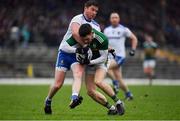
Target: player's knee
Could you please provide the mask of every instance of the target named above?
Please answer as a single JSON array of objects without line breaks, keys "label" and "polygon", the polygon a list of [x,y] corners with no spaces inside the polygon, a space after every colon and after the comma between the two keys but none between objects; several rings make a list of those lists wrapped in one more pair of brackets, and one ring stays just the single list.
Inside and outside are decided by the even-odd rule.
[{"label": "player's knee", "polygon": [[95,90],[88,90],[87,93],[90,97],[93,97],[95,94]]},{"label": "player's knee", "polygon": [[57,82],[55,83],[54,83],[53,87],[57,89],[61,88],[62,84],[61,82]]},{"label": "player's knee", "polygon": [[97,81],[95,81],[96,86],[101,87],[102,83],[103,82]]},{"label": "player's knee", "polygon": [[81,71],[77,71],[79,72],[74,73],[75,78],[81,78],[83,73]]},{"label": "player's knee", "polygon": [[56,89],[60,89],[61,86],[57,84],[55,84],[52,86]]}]

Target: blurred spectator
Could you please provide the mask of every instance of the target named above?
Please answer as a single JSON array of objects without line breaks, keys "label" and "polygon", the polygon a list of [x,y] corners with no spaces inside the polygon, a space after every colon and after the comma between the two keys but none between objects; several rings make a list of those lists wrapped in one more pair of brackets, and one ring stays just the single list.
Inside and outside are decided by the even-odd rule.
[{"label": "blurred spectator", "polygon": [[[65,32],[64,30],[67,29],[69,21],[73,15],[80,13],[82,11],[83,7],[84,0],[24,0],[1,0],[0,3],[0,46],[3,46],[6,41],[10,41],[11,36],[8,36],[11,31],[12,24],[16,19],[18,24],[18,29],[22,28],[23,34],[23,46],[27,46],[29,42],[30,43],[41,44],[39,43],[45,44],[44,43],[48,46],[58,46]],[[113,11],[120,12],[123,24],[132,29],[137,35],[141,39],[143,34],[147,32],[152,34],[153,38],[156,38],[158,43],[159,44],[171,46],[180,47],[180,12],[180,0],[147,0],[149,1],[139,0],[105,0],[101,6],[101,8],[97,16],[97,20],[100,24],[102,29],[109,24],[108,22],[109,14]],[[23,25],[25,20],[27,25]],[[97,0],[101,2],[103,1]],[[139,44],[142,45],[142,43]]]},{"label": "blurred spectator", "polygon": [[27,47],[30,40],[30,33],[28,24],[25,24],[22,28],[21,32],[22,34],[22,47],[26,48]]},{"label": "blurred spectator", "polygon": [[7,47],[10,47],[14,48],[18,47],[20,40],[20,31],[17,20],[16,19],[13,23],[11,28],[10,29],[9,37],[10,37],[8,42],[7,40]]}]

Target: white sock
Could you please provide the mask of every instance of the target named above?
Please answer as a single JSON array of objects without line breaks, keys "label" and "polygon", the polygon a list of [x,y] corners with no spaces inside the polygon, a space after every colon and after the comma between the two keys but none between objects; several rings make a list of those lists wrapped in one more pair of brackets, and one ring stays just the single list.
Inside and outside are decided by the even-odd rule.
[{"label": "white sock", "polygon": [[115,110],[116,109],[114,105],[112,105],[110,109],[111,110]]},{"label": "white sock", "polygon": [[78,96],[79,94],[77,92],[73,92],[72,95],[74,95]]},{"label": "white sock", "polygon": [[46,100],[51,101],[53,100],[48,97],[46,97]]},{"label": "white sock", "polygon": [[116,103],[117,104],[121,104],[123,102],[119,99]]}]

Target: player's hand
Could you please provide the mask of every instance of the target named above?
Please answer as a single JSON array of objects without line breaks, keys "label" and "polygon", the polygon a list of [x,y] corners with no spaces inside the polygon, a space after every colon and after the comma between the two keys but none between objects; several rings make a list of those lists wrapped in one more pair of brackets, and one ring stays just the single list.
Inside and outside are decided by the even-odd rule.
[{"label": "player's hand", "polygon": [[83,55],[82,54],[78,54],[77,56],[76,54],[76,58],[79,63],[83,65],[87,64],[87,66],[90,62],[89,58],[88,60],[88,55],[87,54]]},{"label": "player's hand", "polygon": [[114,58],[115,58],[116,54],[114,49],[111,48],[107,50],[109,51],[107,52],[111,53]]},{"label": "player's hand", "polygon": [[90,60],[88,58],[88,53],[89,47],[85,47],[83,48],[77,48],[76,51],[76,59],[79,63],[84,65],[85,64],[89,64],[90,62]]},{"label": "player's hand", "polygon": [[134,56],[135,54],[135,49],[131,49],[129,52],[130,57],[131,56]]}]

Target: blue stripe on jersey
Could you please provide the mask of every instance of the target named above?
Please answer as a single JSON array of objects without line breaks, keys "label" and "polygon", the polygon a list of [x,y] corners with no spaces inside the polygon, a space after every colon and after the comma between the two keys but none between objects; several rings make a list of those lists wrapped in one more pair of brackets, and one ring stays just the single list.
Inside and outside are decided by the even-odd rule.
[{"label": "blue stripe on jersey", "polygon": [[108,39],[120,39],[122,37],[114,37],[108,36]]}]

